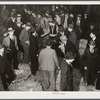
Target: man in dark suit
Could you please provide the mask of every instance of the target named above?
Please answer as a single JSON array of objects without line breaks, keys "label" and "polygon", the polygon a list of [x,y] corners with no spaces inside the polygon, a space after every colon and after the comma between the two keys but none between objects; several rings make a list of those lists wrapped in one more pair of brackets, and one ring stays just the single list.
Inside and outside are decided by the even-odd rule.
[{"label": "man in dark suit", "polygon": [[3,57],[4,47],[3,49],[2,45],[0,45],[0,83],[1,83],[0,87],[0,91],[1,91],[5,90],[3,88],[2,79],[1,78],[2,74],[4,71],[6,64],[5,66],[6,63],[4,61],[2,55]]},{"label": "man in dark suit", "polygon": [[72,91],[73,89],[73,77],[72,72],[73,68],[72,63],[74,60],[76,56],[75,54],[70,51],[65,54],[65,58],[63,60],[61,64],[61,84],[60,85],[61,91]]},{"label": "man in dark suit", "polygon": [[31,73],[32,75],[36,76],[36,72],[38,69],[38,56],[37,58],[38,51],[38,47],[37,34],[35,30],[35,26],[34,29],[32,33],[31,34],[29,41],[30,41],[30,45],[29,49],[31,60]]},{"label": "man in dark suit", "polygon": [[13,27],[11,28],[15,29],[16,19],[16,15],[12,15],[10,20],[8,21],[7,26],[9,27]]},{"label": "man in dark suit", "polygon": [[[0,75],[2,83],[4,90],[8,91],[8,83],[10,86],[11,81],[13,80],[15,75],[14,74],[11,68],[11,67],[8,62],[6,58],[6,55],[4,51],[5,51],[3,46],[0,44]],[[7,75],[7,79],[6,77]]]}]

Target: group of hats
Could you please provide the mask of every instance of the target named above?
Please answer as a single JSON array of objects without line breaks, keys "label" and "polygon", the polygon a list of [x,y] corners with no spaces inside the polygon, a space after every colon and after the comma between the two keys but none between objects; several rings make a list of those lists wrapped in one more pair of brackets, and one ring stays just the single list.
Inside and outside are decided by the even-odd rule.
[{"label": "group of hats", "polygon": [[21,14],[16,14],[18,15],[14,14],[12,15],[11,16],[11,17],[16,18],[17,17],[21,17]]},{"label": "group of hats", "polygon": [[[4,31],[8,33],[14,31],[12,32],[16,31],[11,27],[10,27],[6,30],[8,31]],[[31,23],[29,22],[27,22],[25,26],[27,26],[31,27]]]}]

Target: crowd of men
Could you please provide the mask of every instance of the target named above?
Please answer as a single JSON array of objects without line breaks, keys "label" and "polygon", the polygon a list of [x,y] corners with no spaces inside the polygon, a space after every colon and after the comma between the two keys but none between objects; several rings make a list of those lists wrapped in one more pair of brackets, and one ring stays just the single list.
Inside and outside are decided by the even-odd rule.
[{"label": "crowd of men", "polygon": [[[99,23],[89,22],[89,18],[87,13],[86,12],[82,15],[83,14],[73,14],[69,11],[62,8],[60,9],[57,8],[50,11],[45,11],[45,13],[39,12],[36,13],[32,10],[27,9],[29,8],[24,8],[21,12],[17,12],[16,9],[12,9],[11,14],[8,9],[7,11],[6,5],[2,7],[1,15],[1,19],[2,23],[0,23],[0,69],[1,85],[0,90],[8,90],[8,87],[11,83],[16,77],[14,70],[19,70],[18,66],[20,63],[26,65],[30,65],[31,75],[35,77],[37,74],[37,72],[40,68],[43,72],[43,77],[44,81],[43,86],[43,90],[46,91],[46,90],[55,91],[56,89],[56,70],[61,70],[61,72],[60,87],[61,91],[73,91],[73,68],[75,68],[79,69],[86,82],[88,87],[93,86],[95,86],[95,81],[98,77],[98,79],[96,83],[96,88],[100,90],[100,74],[99,76],[100,70],[100,55],[99,57],[100,51],[100,32]],[[80,52],[79,44],[82,39],[88,42],[84,51],[84,46]]]}]

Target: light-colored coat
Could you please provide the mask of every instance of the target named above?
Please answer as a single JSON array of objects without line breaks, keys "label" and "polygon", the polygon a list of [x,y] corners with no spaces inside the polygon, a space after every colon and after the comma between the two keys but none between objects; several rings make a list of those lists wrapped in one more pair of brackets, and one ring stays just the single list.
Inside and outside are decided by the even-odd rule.
[{"label": "light-colored coat", "polygon": [[55,50],[54,50],[50,48],[44,48],[46,49],[42,49],[39,55],[39,64],[42,68],[42,70],[50,71],[54,71],[56,67],[59,68],[59,65],[57,56]]},{"label": "light-colored coat", "polygon": [[63,24],[64,29],[68,28],[68,17],[70,16],[65,16],[64,26]]},{"label": "light-colored coat", "polygon": [[61,19],[59,15],[56,15],[55,20],[59,26],[60,24],[61,26]]},{"label": "light-colored coat", "polygon": [[[4,38],[2,45],[4,45],[4,46],[9,48],[10,44],[10,40],[9,36],[8,36]],[[17,39],[16,36],[14,36],[15,46],[18,51]]]},{"label": "light-colored coat", "polygon": [[25,30],[27,29],[23,29],[21,32],[20,36],[19,37],[19,41],[20,39],[21,43],[26,43],[24,42],[29,41],[29,33]]},{"label": "light-colored coat", "polygon": [[41,19],[41,26],[43,29],[44,34],[46,34],[50,32],[49,27],[49,19],[44,17]]}]

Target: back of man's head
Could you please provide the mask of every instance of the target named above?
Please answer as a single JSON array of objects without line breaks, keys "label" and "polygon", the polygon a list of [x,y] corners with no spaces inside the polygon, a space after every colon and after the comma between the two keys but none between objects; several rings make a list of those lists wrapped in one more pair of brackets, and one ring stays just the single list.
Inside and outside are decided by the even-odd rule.
[{"label": "back of man's head", "polygon": [[49,38],[46,42],[46,46],[51,46],[52,44],[52,42]]}]

